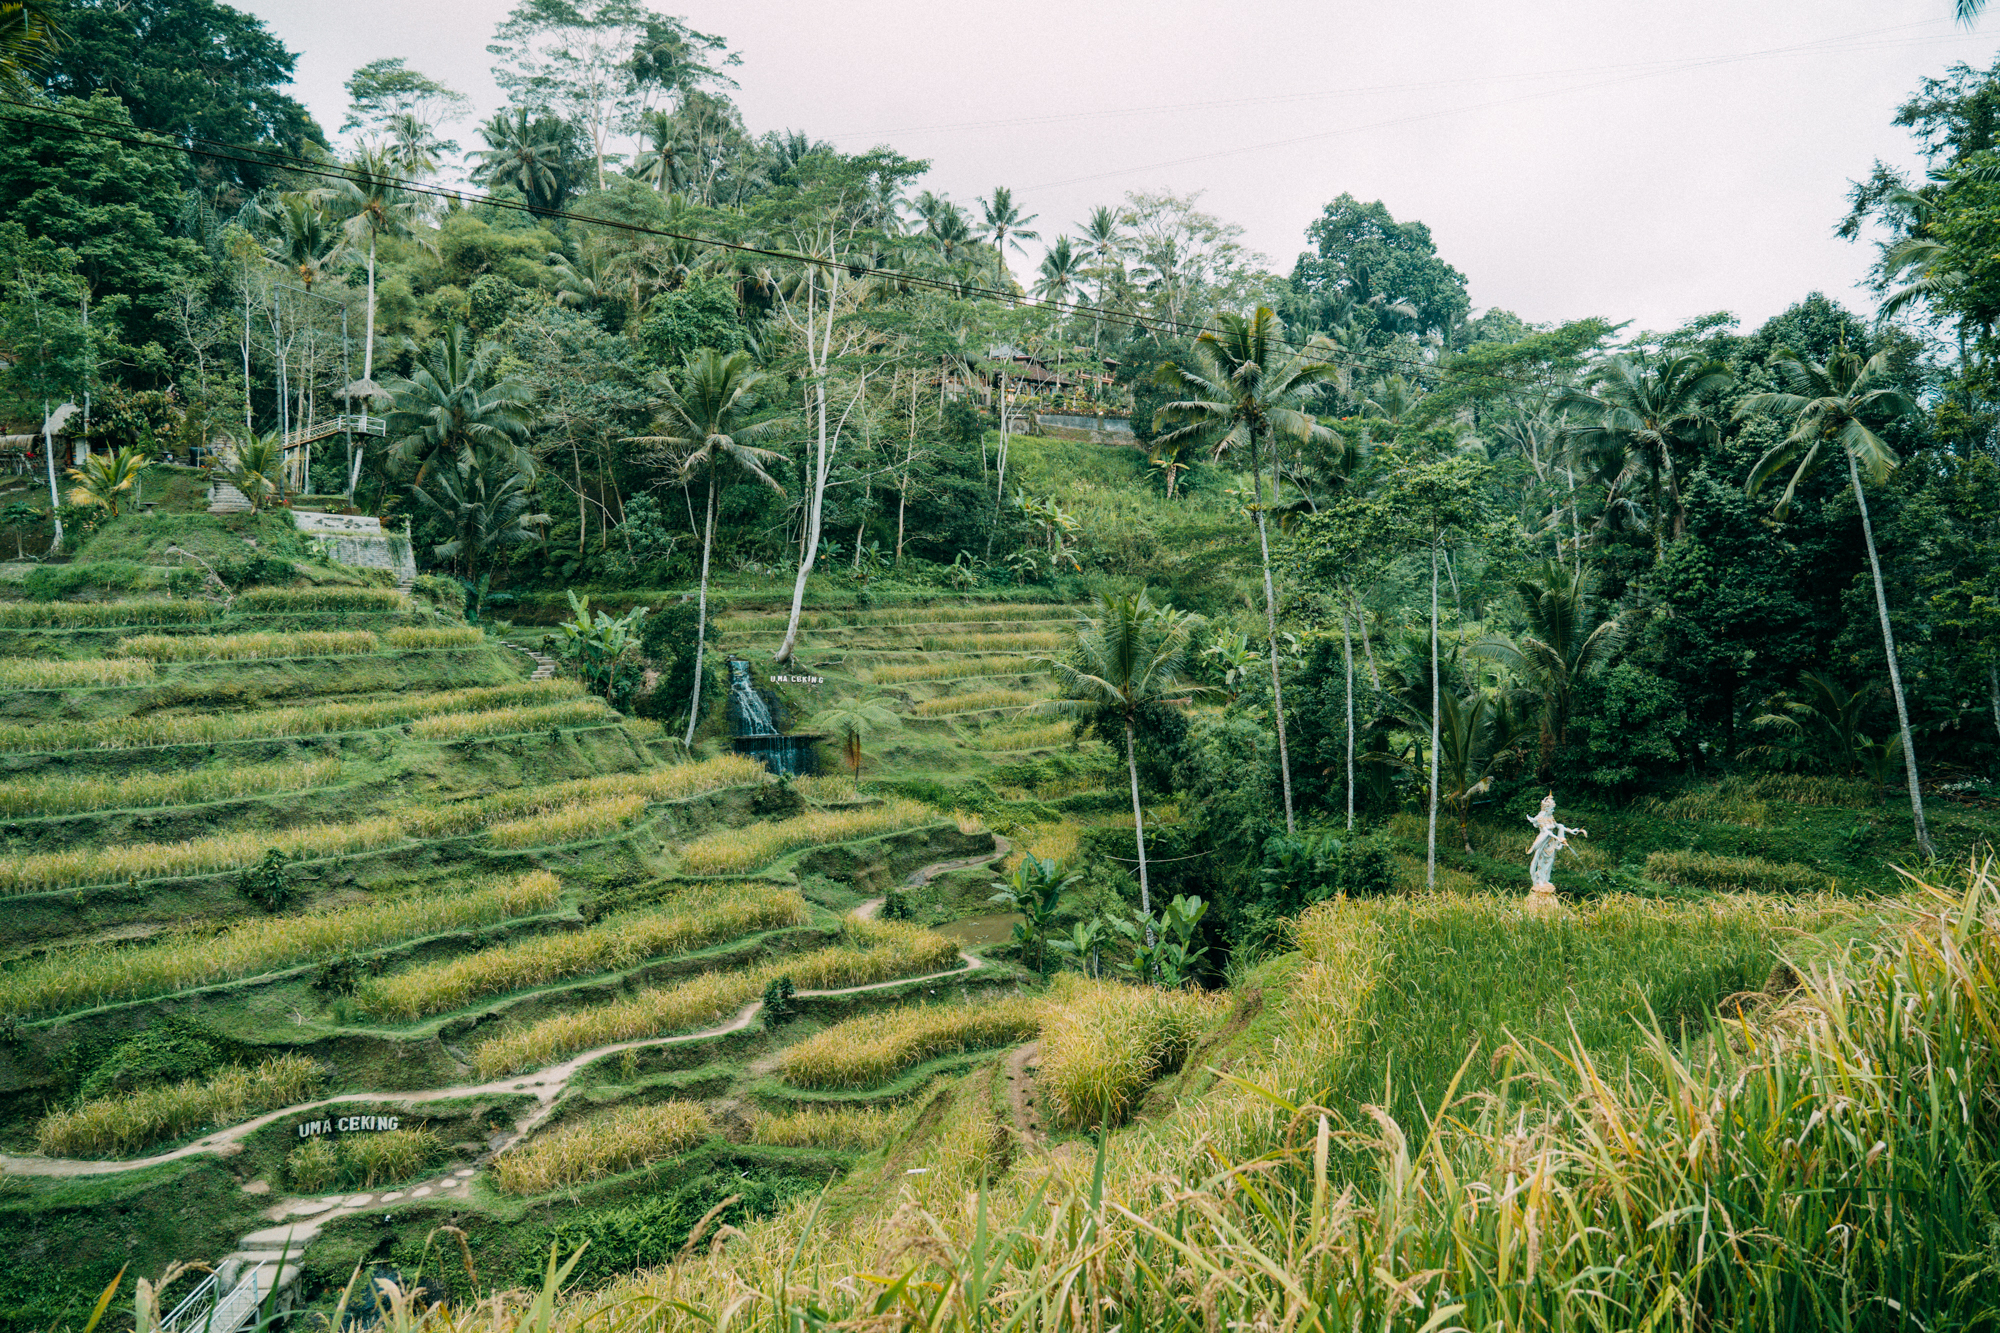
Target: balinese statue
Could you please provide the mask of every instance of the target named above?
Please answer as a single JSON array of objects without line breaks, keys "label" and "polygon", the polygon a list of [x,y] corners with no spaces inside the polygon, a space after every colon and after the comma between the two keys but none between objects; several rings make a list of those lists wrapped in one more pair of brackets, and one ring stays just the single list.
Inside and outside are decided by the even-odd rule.
[{"label": "balinese statue", "polygon": [[1537,814],[1528,819],[1539,830],[1530,847],[1531,903],[1544,905],[1553,903],[1555,891],[1551,878],[1554,860],[1558,852],[1567,846],[1570,835],[1588,837],[1586,829],[1563,826],[1555,818],[1555,799],[1551,791],[1544,798]]}]

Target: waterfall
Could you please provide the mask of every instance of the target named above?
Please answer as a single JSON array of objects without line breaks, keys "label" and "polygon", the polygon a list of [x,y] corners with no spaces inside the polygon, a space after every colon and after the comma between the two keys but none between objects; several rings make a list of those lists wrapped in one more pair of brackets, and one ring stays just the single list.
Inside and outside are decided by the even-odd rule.
[{"label": "waterfall", "polygon": [[737,736],[776,736],[778,732],[767,704],[752,683],[749,663],[733,658],[729,660],[730,687],[735,711],[733,734]]},{"label": "waterfall", "polygon": [[817,772],[816,735],[780,735],[768,704],[754,684],[749,663],[732,657],[729,661],[730,723],[736,753],[754,755],[774,774],[795,776]]}]

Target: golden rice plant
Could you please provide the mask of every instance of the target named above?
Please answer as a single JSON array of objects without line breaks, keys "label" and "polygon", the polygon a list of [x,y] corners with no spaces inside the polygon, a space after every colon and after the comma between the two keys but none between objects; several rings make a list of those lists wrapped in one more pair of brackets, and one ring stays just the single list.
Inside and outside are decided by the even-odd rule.
[{"label": "golden rice plant", "polygon": [[847,1106],[802,1107],[782,1114],[758,1114],[751,1121],[751,1142],[769,1146],[847,1150],[873,1149],[887,1143],[900,1131],[906,1114],[899,1108]]},{"label": "golden rice plant", "polygon": [[1086,1128],[1100,1124],[1108,1116],[1113,1124],[1124,1122],[1143,1090],[1162,1074],[1176,1069],[1209,1023],[1227,1003],[1202,993],[1088,980],[1074,974],[1063,975],[1046,1001],[1037,1087],[1050,1125],[1061,1128]]},{"label": "golden rice plant", "polygon": [[152,680],[156,674],[152,662],[125,659],[85,659],[70,661],[6,659],[0,661],[0,689],[53,689],[127,686]]},{"label": "golden rice plant", "polygon": [[648,801],[641,795],[618,796],[495,824],[488,829],[489,838],[497,847],[515,848],[575,842],[600,836],[629,823],[645,814]]},{"label": "golden rice plant", "polygon": [[1006,708],[1019,708],[1045,699],[1046,695],[1021,690],[994,688],[967,692],[920,701],[912,709],[914,716],[929,717]]},{"label": "golden rice plant", "polygon": [[715,1130],[706,1110],[696,1102],[668,1102],[650,1106],[626,1105],[573,1124],[556,1127],[495,1158],[494,1167],[500,1188],[514,1194],[537,1194],[644,1166],[683,1151],[710,1136]]},{"label": "golden rice plant", "polygon": [[325,759],[235,767],[204,768],[177,772],[144,772],[107,776],[59,776],[0,783],[0,817],[54,815],[101,809],[188,805],[240,796],[304,791],[332,785],[340,780],[343,769],[339,759]]},{"label": "golden rice plant", "polygon": [[976,740],[977,748],[988,751],[1011,752],[1069,744],[1075,737],[1075,727],[1073,723],[1059,721],[1025,727],[983,731]]},{"label": "golden rice plant", "polygon": [[559,783],[506,789],[469,801],[421,808],[409,814],[413,826],[432,836],[469,832],[499,821],[552,812],[626,796],[638,796],[648,803],[677,801],[732,786],[761,783],[767,776],[757,760],[731,754],[704,761],[630,774],[611,774]]},{"label": "golden rice plant", "polygon": [[1065,646],[1072,638],[1059,630],[1013,633],[980,633],[953,635],[926,635],[919,640],[919,647],[926,652],[958,652],[1047,651]]},{"label": "golden rice plant", "polygon": [[424,1171],[443,1154],[445,1146],[440,1136],[428,1128],[390,1130],[349,1136],[338,1140],[338,1153],[350,1184],[364,1190],[397,1182]]},{"label": "golden rice plant", "polygon": [[766,980],[756,971],[710,973],[671,987],[650,989],[631,998],[588,1009],[565,1012],[487,1040],[472,1050],[473,1064],[480,1077],[491,1078],[540,1066],[558,1057],[615,1042],[663,1035],[714,1023],[758,997]]},{"label": "golden rice plant", "polygon": [[0,603],[0,628],[89,628],[148,625],[171,625],[204,623],[218,618],[218,607],[205,601],[157,599],[137,599],[123,601],[93,602]]},{"label": "golden rice plant", "polygon": [[850,772],[819,775],[803,775],[792,778],[792,785],[806,800],[815,804],[846,803],[860,799],[861,795],[854,777]]},{"label": "golden rice plant", "polygon": [[388,629],[382,636],[389,648],[400,650],[426,650],[481,646],[485,641],[484,632],[478,627],[400,627]]},{"label": "golden rice plant", "polygon": [[680,850],[682,869],[694,874],[747,873],[795,849],[877,835],[930,822],[936,815],[927,807],[915,801],[895,799],[871,808],[813,811],[787,820],[713,832],[684,845]]},{"label": "golden rice plant", "polygon": [[53,952],[0,973],[0,1016],[33,1017],[122,1000],[169,994],[206,984],[258,975],[278,968],[444,932],[491,924],[557,906],[562,884],[547,871],[534,871],[510,881],[481,880],[444,890],[292,915],[250,918],[219,932],[187,931],[124,947],[100,944]]},{"label": "golden rice plant", "polygon": [[0,858],[0,894],[31,892],[63,887],[218,872],[254,864],[272,847],[291,857],[313,857],[370,850],[400,842],[406,835],[405,821],[390,815],[342,824],[309,825],[280,830],[231,832],[182,842],[129,844]]},{"label": "golden rice plant", "polygon": [[381,644],[377,636],[368,630],[345,631],[250,632],[224,635],[146,635],[120,639],[116,651],[118,655],[155,661],[238,660],[353,655],[377,652]]},{"label": "golden rice plant", "polygon": [[236,610],[246,613],[385,612],[408,610],[412,604],[404,594],[393,588],[358,587],[259,587],[250,589],[239,595],[234,604]]},{"label": "golden rice plant", "polygon": [[334,1140],[322,1137],[313,1139],[289,1153],[286,1158],[286,1174],[293,1189],[303,1193],[319,1193],[331,1187],[340,1176],[341,1155]]},{"label": "golden rice plant", "polygon": [[989,656],[962,658],[880,666],[869,669],[864,676],[870,684],[887,684],[923,681],[943,681],[986,676],[1007,676],[1021,674],[1029,668],[1020,657]]},{"label": "golden rice plant", "polygon": [[818,1089],[853,1089],[881,1085],[910,1067],[940,1056],[1010,1044],[1033,1037],[1042,1028],[1042,1002],[1035,998],[1018,996],[972,1003],[919,1006],[865,1015],[833,1025],[785,1050],[779,1065],[780,1077],[794,1086]]},{"label": "golden rice plant", "polygon": [[627,734],[642,744],[664,739],[667,734],[665,725],[656,718],[647,718],[635,717],[626,719],[622,725]]},{"label": "golden rice plant", "polygon": [[576,977],[623,970],[649,958],[687,952],[756,932],[806,924],[810,915],[798,893],[784,888],[732,888],[689,891],[666,908],[613,915],[584,930],[553,933],[364,981],[354,1000],[360,1012],[378,1018],[404,1022],[460,1008],[479,998]]},{"label": "golden rice plant", "polygon": [[1658,850],[1648,855],[1644,868],[1644,876],[1658,882],[1712,890],[1784,893],[1811,893],[1832,889],[1836,877],[1811,867],[1794,863],[1776,862],[1754,857],[1729,857],[1691,851]]},{"label": "golden rice plant", "polygon": [[601,700],[591,697],[558,704],[510,707],[479,712],[442,714],[419,719],[412,725],[412,736],[426,740],[455,740],[486,736],[537,732],[555,728],[584,726],[617,720],[617,715]]},{"label": "golden rice plant", "polygon": [[206,1080],[196,1080],[117,1094],[49,1113],[36,1126],[37,1150],[45,1156],[104,1158],[127,1154],[210,1127],[230,1124],[261,1112],[280,1108],[305,1100],[319,1088],[322,1077],[319,1065],[301,1054],[275,1056],[254,1067],[232,1066]]},{"label": "golden rice plant", "polygon": [[573,681],[544,681],[399,696],[356,703],[321,703],[291,708],[110,718],[91,722],[58,722],[35,725],[0,724],[0,751],[53,751],[89,748],[138,748],[185,744],[209,744],[232,740],[308,736],[369,729],[436,716],[504,706],[524,706],[576,699],[582,690]]}]

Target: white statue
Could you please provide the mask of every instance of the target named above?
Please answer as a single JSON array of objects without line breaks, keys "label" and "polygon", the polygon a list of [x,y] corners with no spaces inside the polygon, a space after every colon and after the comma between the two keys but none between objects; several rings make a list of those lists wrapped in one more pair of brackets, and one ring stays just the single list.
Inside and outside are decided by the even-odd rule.
[{"label": "white statue", "polygon": [[1551,881],[1554,860],[1558,852],[1568,846],[1569,835],[1588,836],[1586,829],[1563,826],[1554,818],[1555,800],[1551,791],[1544,798],[1537,814],[1528,818],[1539,832],[1528,850],[1531,858],[1531,903],[1546,905],[1554,902],[1555,889]]}]

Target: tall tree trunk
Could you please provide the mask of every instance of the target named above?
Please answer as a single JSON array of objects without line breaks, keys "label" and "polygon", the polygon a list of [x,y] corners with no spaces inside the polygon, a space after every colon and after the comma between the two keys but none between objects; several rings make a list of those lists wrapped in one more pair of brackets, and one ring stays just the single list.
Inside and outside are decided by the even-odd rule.
[{"label": "tall tree trunk", "polygon": [[1846,450],[1850,479],[1862,520],[1893,694],[1896,706],[1917,844],[1926,859],[1935,859],[1936,853],[1929,836],[1922,799],[1913,740],[1882,575],[1869,512],[1856,459],[1852,450]]},{"label": "tall tree trunk", "polygon": [[1262,498],[1260,458],[1254,435],[1252,445],[1253,494],[1255,502],[1266,606],[1270,664],[1273,688],[1275,728],[1280,760],[1282,790],[1288,836],[1295,833],[1295,822],[1275,619],[1275,593],[1271,568],[1265,510]]},{"label": "tall tree trunk", "polygon": [[1441,700],[1438,645],[1439,619],[1438,541],[1434,538],[1431,545],[1430,656],[1432,698],[1429,773],[1429,802],[1427,836],[1427,888],[1434,890],[1436,885],[1436,847],[1438,800]]},{"label": "tall tree trunk", "polygon": [[825,381],[822,376],[815,384],[818,441],[816,459],[807,462],[810,472],[801,557],[795,581],[787,630],[774,661],[781,664],[791,661],[798,637],[804,593],[816,559],[821,537],[824,492],[829,471],[827,400]]},{"label": "tall tree trunk", "polygon": [[1156,941],[1151,919],[1149,881],[1143,825],[1143,816],[1137,772],[1134,733],[1130,716],[1125,719],[1125,736],[1127,744],[1128,768],[1132,805],[1135,821],[1135,835],[1142,915],[1146,918],[1146,939],[1148,948],[1153,947]]},{"label": "tall tree trunk", "polygon": [[1348,632],[1348,608],[1343,605],[1340,609],[1340,656],[1345,659],[1348,670],[1348,831],[1354,831],[1354,636]]},{"label": "tall tree trunk", "polygon": [[1988,669],[1990,702],[1996,726],[1996,733],[2000,733],[2000,663],[1989,660]]},{"label": "tall tree trunk", "polygon": [[712,461],[709,472],[701,570],[698,588],[698,611],[697,640],[688,724],[684,739],[684,746],[691,749],[700,714],[703,668],[705,664],[706,596],[709,579],[713,533],[717,508],[715,471]]},{"label": "tall tree trunk", "polygon": [[[372,354],[375,331],[376,299],[376,236],[371,228],[366,269],[366,326],[364,332],[364,360],[362,377],[364,381],[372,381]],[[364,405],[364,416],[368,411]]]},{"label": "tall tree trunk", "polygon": [[1004,499],[1005,478],[1008,450],[1008,437],[1007,376],[1004,366],[1001,370],[998,407],[999,437],[995,463],[997,476],[996,495],[994,510],[994,524],[989,529],[986,555],[990,558],[1001,505]]}]

